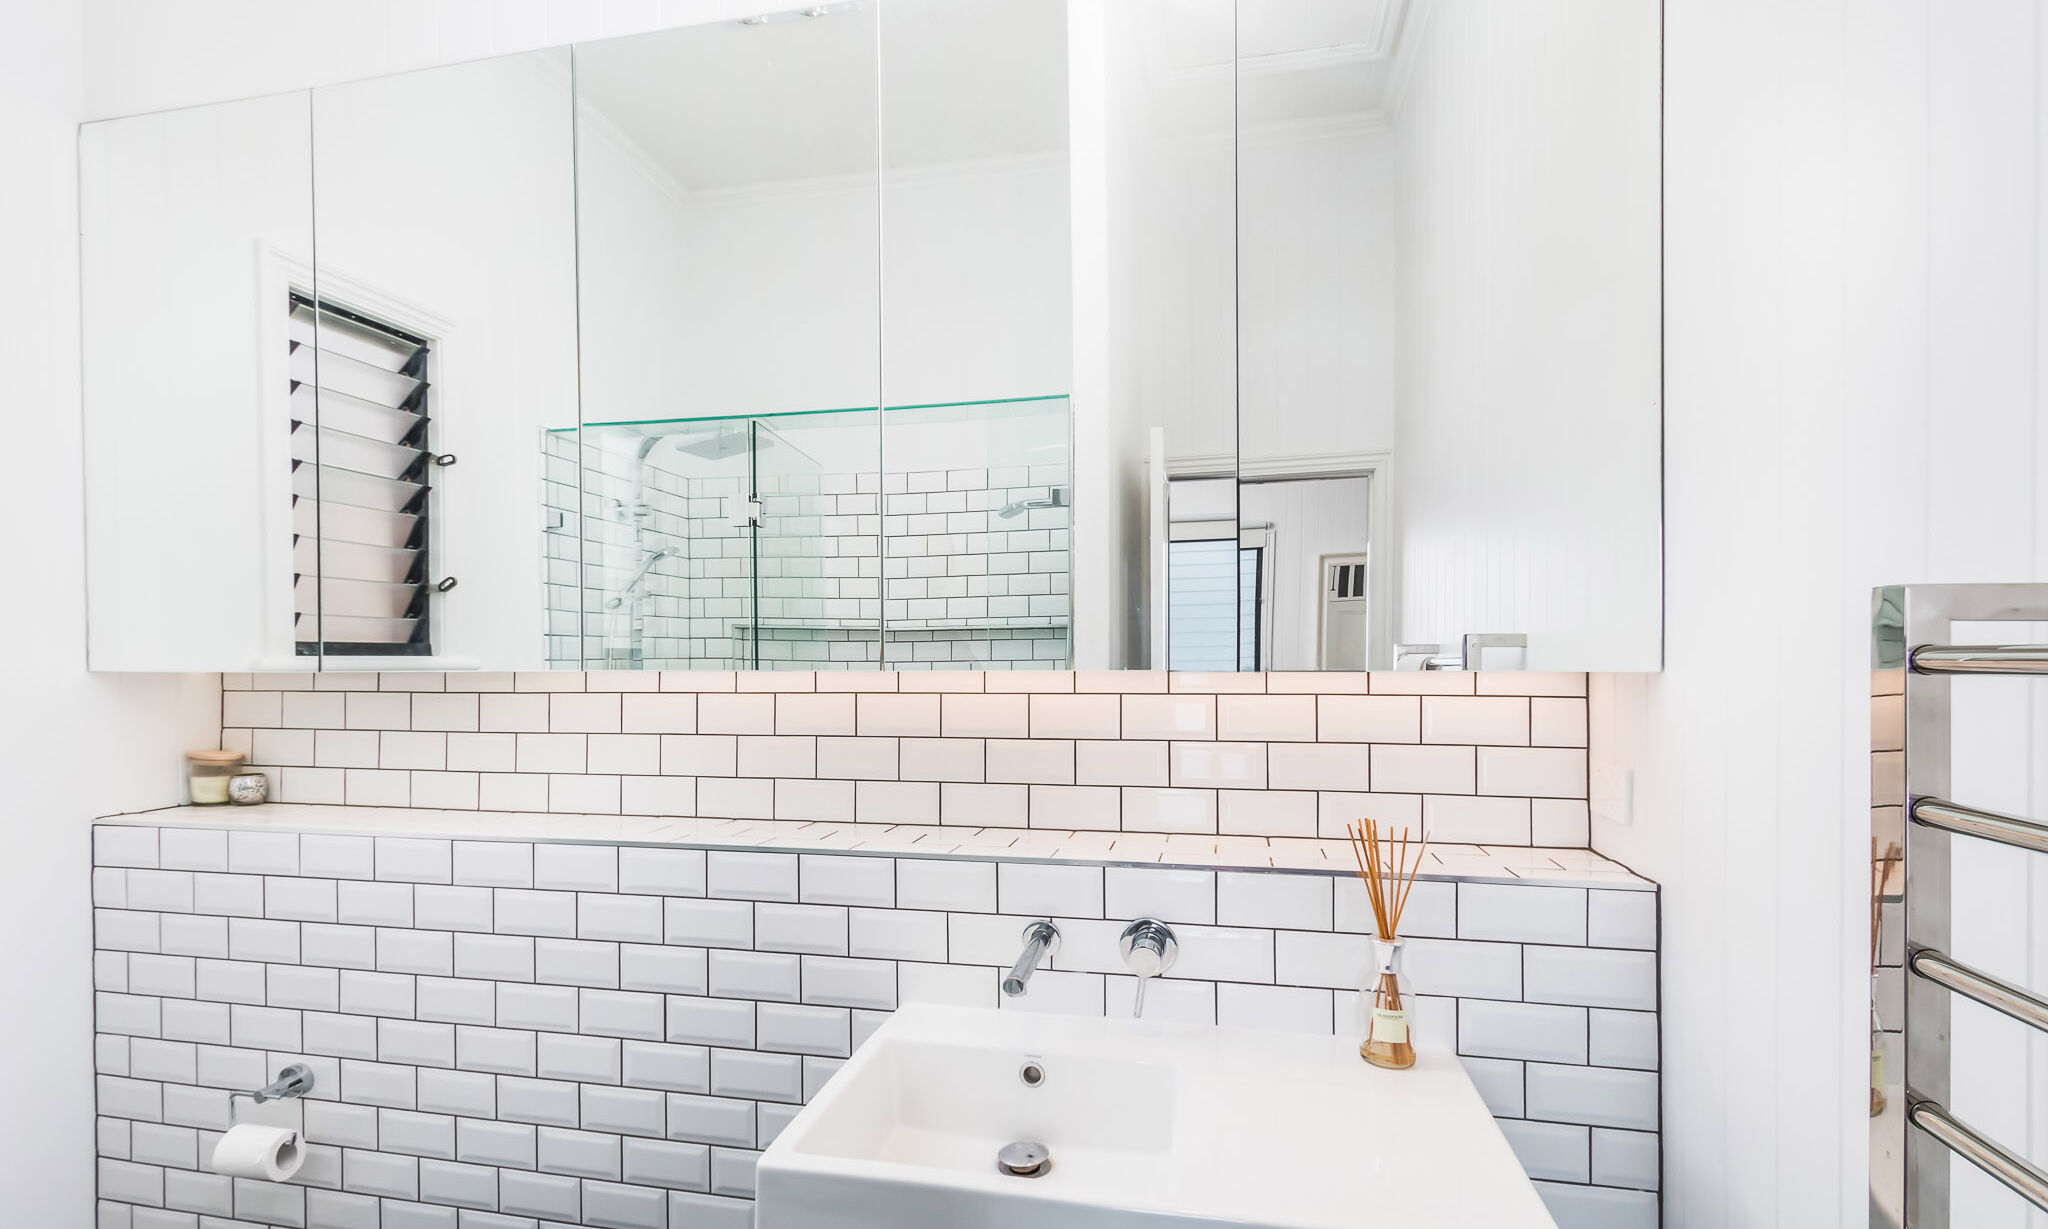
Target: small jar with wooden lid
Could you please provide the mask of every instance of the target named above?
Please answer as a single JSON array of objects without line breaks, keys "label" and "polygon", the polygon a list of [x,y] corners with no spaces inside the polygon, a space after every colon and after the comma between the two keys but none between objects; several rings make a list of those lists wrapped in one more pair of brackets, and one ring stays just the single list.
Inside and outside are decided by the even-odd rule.
[{"label": "small jar with wooden lid", "polygon": [[189,798],[192,805],[224,805],[230,803],[229,788],[230,778],[240,772],[244,762],[242,753],[233,751],[206,749],[187,752]]}]

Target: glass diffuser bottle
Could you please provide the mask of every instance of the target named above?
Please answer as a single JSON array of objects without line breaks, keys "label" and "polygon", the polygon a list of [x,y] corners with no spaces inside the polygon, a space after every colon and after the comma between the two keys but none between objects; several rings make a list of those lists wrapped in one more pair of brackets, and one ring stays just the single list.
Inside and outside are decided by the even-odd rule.
[{"label": "glass diffuser bottle", "polygon": [[1413,862],[1409,860],[1410,845],[1406,834],[1383,847],[1376,822],[1367,817],[1357,829],[1346,827],[1373,914],[1375,964],[1365,991],[1371,997],[1359,1053],[1371,1065],[1395,1070],[1410,1068],[1418,1061],[1401,982],[1400,966],[1403,942],[1399,935],[1399,921],[1423,860],[1427,842],[1416,842]]},{"label": "glass diffuser bottle", "polygon": [[1372,1065],[1392,1069],[1404,1069],[1414,1065],[1416,1056],[1400,981],[1400,960],[1403,948],[1403,939],[1377,937],[1373,940],[1378,969],[1374,977],[1364,1039],[1359,1046],[1360,1055]]}]

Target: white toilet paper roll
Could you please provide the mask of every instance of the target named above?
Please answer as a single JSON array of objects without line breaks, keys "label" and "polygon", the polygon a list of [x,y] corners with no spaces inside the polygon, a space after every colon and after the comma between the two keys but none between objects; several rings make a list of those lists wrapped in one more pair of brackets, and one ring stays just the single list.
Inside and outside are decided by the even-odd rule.
[{"label": "white toilet paper roll", "polygon": [[288,1128],[244,1124],[231,1127],[221,1138],[215,1149],[212,1160],[212,1169],[219,1174],[283,1182],[294,1176],[304,1162],[304,1153],[297,1130]]}]

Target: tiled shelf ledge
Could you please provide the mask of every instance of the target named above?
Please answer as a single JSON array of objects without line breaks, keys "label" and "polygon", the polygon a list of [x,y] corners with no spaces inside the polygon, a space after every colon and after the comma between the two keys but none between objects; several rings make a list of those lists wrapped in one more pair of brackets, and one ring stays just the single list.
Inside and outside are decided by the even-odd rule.
[{"label": "tiled shelf ledge", "polygon": [[[106,816],[99,823],[219,829],[260,829],[331,834],[624,845],[669,845],[708,849],[763,849],[982,860],[1159,866],[1355,875],[1348,844],[1339,840],[760,820],[495,812],[300,804],[268,804],[251,807],[179,807]],[[1653,891],[1656,885],[1590,849],[1441,844],[1427,848],[1424,879]]]}]

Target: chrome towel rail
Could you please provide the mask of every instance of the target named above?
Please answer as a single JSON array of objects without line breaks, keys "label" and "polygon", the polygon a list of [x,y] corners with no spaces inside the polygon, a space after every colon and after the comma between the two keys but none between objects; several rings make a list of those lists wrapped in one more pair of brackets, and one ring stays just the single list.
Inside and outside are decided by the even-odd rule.
[{"label": "chrome towel rail", "polygon": [[1958,962],[1942,953],[1920,948],[1909,957],[1908,968],[1917,975],[2038,1029],[2048,1031],[2048,1002],[2024,989]]},{"label": "chrome towel rail", "polygon": [[1946,1107],[1952,1104],[1951,1020],[1954,997],[1967,999],[2048,1033],[2048,998],[1958,961],[1952,955],[1951,899],[1953,894],[1951,844],[1958,836],[2048,854],[2048,823],[1951,802],[1952,693],[1954,676],[2048,676],[2048,644],[1950,644],[1963,624],[2048,624],[2048,584],[1902,586],[1876,590],[1873,625],[1873,858],[1889,847],[1903,846],[1903,876],[1878,880],[1903,914],[1903,946],[1884,938],[1871,958],[1873,972],[1896,968],[1903,976],[1903,1010],[1873,1003],[1873,1023],[1894,1035],[1894,1054],[1903,1056],[1903,1077],[1884,1091],[1892,1109],[1872,1124],[1871,1225],[1911,1229],[1951,1229],[1950,1166],[1959,1155],[2043,1211],[2048,1211],[2048,1173],[1960,1121]]},{"label": "chrome towel rail", "polygon": [[2048,1173],[1990,1141],[1957,1120],[1938,1105],[1928,1101],[1914,1101],[1907,1117],[1912,1124],[1993,1177],[2044,1211],[2048,1211]]},{"label": "chrome towel rail", "polygon": [[1923,674],[2048,674],[2048,646],[1964,646],[1924,645],[1911,650],[1910,661],[1913,672]]},{"label": "chrome towel rail", "polygon": [[1963,806],[1933,798],[1914,798],[1911,804],[1911,816],[1917,822],[1959,834],[1993,841],[2048,854],[2048,826],[2029,819]]}]

